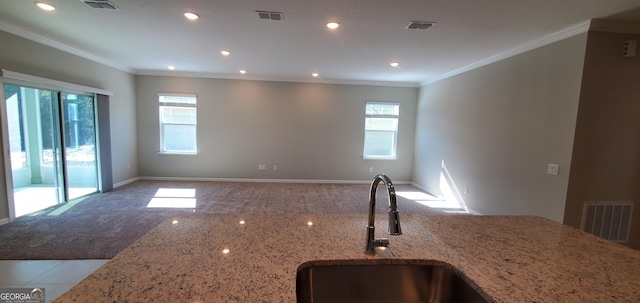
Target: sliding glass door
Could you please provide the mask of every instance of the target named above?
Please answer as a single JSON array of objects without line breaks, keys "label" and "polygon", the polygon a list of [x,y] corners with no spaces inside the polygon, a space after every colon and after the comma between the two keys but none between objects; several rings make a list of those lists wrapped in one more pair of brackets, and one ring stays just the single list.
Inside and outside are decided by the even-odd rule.
[{"label": "sliding glass door", "polygon": [[15,217],[35,212],[70,200],[97,191],[97,171],[94,96],[72,94],[56,91],[10,84],[4,84],[4,90],[7,119]]},{"label": "sliding glass door", "polygon": [[67,198],[72,199],[80,197],[97,191],[98,184],[97,173],[96,144],[95,109],[94,105],[95,101],[95,96],[62,93],[63,122],[64,138],[65,147],[64,152],[65,166],[67,174]]}]

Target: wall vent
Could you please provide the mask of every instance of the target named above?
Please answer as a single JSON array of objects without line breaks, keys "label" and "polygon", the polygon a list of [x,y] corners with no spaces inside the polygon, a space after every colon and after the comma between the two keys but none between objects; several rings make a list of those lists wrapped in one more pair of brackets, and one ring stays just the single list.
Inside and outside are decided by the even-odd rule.
[{"label": "wall vent", "polygon": [[270,20],[274,20],[279,21],[284,19],[283,13],[281,12],[260,11],[255,11],[257,12],[260,19]]},{"label": "wall vent", "polygon": [[406,29],[418,29],[423,30],[427,29],[431,27],[435,24],[435,22],[415,21],[410,22],[405,28]]},{"label": "wall vent", "polygon": [[106,0],[80,0],[93,8],[100,9],[117,9],[119,8],[112,3]]},{"label": "wall vent", "polygon": [[603,202],[585,201],[583,208],[583,212],[581,225],[581,229],[586,232],[617,243],[628,243],[628,239],[631,223],[631,218],[633,210],[633,202],[626,201],[620,202],[615,202],[609,201]]}]

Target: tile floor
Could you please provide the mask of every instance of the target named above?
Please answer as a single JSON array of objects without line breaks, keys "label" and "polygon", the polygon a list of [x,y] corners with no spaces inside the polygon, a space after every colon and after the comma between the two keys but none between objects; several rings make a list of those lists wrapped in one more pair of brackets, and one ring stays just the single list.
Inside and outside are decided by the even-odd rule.
[{"label": "tile floor", "polygon": [[0,260],[0,288],[45,288],[45,302],[51,302],[96,270],[109,260],[99,260]]}]

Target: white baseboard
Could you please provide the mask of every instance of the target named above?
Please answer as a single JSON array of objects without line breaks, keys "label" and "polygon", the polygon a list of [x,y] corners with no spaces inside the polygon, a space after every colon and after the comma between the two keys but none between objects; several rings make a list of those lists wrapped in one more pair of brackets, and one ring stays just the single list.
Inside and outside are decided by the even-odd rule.
[{"label": "white baseboard", "polygon": [[[410,184],[415,187],[435,197],[436,197],[443,198],[441,197],[433,194],[428,190],[422,186],[413,182],[410,183]],[[467,209],[468,213],[472,215],[479,215],[481,216],[482,214],[472,209],[468,208]]]},{"label": "white baseboard", "polygon": [[481,216],[484,215],[472,209],[468,208],[469,214]]},{"label": "white baseboard", "polygon": [[140,180],[140,177],[137,177],[113,184],[114,189],[115,188],[123,186],[134,182]]},{"label": "white baseboard", "polygon": [[[303,179],[260,179],[238,178],[203,178],[181,177],[156,177],[145,176],[137,178],[140,180],[153,181],[205,181],[228,182],[240,182],[263,183],[305,183],[328,184],[370,184],[372,180],[325,180]],[[411,181],[393,181],[394,184],[411,184]]]},{"label": "white baseboard", "polygon": [[[114,188],[120,187],[140,180],[143,181],[205,181],[228,182],[266,183],[299,183],[332,184],[370,184],[371,180],[323,180],[301,179],[260,179],[238,178],[204,178],[182,177],[158,177],[144,176],[142,177],[136,177],[114,184]],[[431,193],[431,192],[424,187],[412,181],[393,181],[394,184],[401,185],[410,185],[419,189],[435,197],[440,197]],[[8,218],[0,219],[0,226],[10,222]],[[471,209],[468,209],[469,213],[475,215],[482,215],[482,214]]]},{"label": "white baseboard", "polygon": [[4,218],[0,219],[0,226],[10,223],[10,222],[9,218]]},{"label": "white baseboard", "polygon": [[439,198],[444,198],[438,195],[434,194],[426,188],[414,182],[410,182],[409,184],[419,189],[432,196]]}]

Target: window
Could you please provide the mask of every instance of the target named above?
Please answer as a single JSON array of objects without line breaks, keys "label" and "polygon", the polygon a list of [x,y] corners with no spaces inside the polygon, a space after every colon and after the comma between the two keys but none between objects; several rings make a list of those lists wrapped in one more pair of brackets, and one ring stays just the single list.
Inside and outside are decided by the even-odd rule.
[{"label": "window", "polygon": [[197,153],[197,141],[196,132],[197,120],[196,95],[187,95],[159,94],[159,110],[160,132],[160,153],[187,154],[193,154]]},{"label": "window", "polygon": [[397,134],[398,128],[399,108],[399,104],[395,103],[367,102],[365,113],[365,126],[364,155],[364,159],[396,159]]}]

